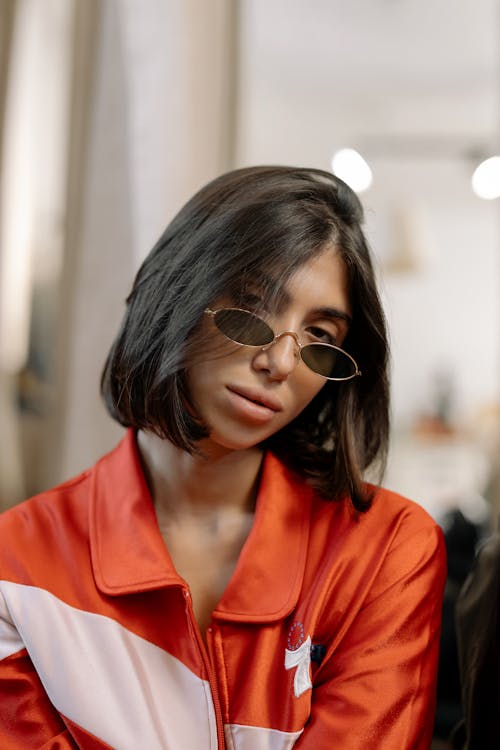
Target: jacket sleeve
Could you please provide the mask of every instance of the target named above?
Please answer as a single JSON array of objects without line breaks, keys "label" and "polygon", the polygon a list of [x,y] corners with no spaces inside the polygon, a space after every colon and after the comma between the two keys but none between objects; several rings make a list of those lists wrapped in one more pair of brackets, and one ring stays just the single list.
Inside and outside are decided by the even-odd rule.
[{"label": "jacket sleeve", "polygon": [[33,664],[27,653],[14,625],[9,619],[4,607],[3,598],[0,591],[0,747],[4,750],[73,750],[77,747],[60,716],[51,703],[40,681]]},{"label": "jacket sleeve", "polygon": [[327,654],[313,681],[311,717],[296,746],[298,750],[326,750],[333,747],[361,750],[368,748],[382,748],[386,750],[429,750],[434,725],[436,682],[442,600],[446,573],[444,541],[439,527],[429,526],[403,539],[399,538],[387,554],[367,598],[344,637],[332,653]]}]

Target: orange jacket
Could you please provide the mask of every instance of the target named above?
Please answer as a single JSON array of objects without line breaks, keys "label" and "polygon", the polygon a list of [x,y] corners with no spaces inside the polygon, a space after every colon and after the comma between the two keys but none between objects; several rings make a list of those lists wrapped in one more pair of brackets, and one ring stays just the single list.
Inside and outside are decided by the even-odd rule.
[{"label": "orange jacket", "polygon": [[254,524],[231,580],[214,612],[205,647],[191,610],[189,588],[175,570],[158,529],[154,509],[139,462],[132,430],[117,448],[82,475],[11,509],[0,518],[0,747],[4,750],[65,750],[69,748],[131,750],[331,750],[427,750],[432,734],[441,601],[445,575],[444,550],[440,530],[420,507],[389,491],[379,490],[369,513],[356,516],[347,502],[324,502],[269,453],[265,459]]}]

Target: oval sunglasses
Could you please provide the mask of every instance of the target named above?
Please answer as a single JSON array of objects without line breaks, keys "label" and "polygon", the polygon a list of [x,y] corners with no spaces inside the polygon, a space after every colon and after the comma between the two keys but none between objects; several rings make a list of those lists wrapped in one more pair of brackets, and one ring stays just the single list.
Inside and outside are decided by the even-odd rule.
[{"label": "oval sunglasses", "polygon": [[294,331],[285,331],[279,334],[275,334],[271,327],[260,317],[254,313],[238,308],[221,308],[214,310],[207,308],[204,312],[211,317],[218,330],[230,341],[243,346],[257,347],[265,350],[269,348],[284,335],[292,335],[297,345],[300,356],[305,365],[315,373],[329,380],[338,381],[349,380],[362,374],[354,358],[344,350],[332,344],[318,342],[302,345]]}]

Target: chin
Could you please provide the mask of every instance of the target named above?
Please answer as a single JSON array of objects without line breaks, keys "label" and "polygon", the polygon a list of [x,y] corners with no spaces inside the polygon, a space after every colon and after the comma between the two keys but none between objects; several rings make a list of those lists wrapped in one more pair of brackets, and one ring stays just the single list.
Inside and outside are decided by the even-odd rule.
[{"label": "chin", "polygon": [[212,431],[207,439],[201,445],[202,450],[208,449],[212,452],[218,450],[225,452],[242,451],[256,449],[260,449],[261,443],[271,436],[267,434],[252,438],[249,434],[231,434]]}]

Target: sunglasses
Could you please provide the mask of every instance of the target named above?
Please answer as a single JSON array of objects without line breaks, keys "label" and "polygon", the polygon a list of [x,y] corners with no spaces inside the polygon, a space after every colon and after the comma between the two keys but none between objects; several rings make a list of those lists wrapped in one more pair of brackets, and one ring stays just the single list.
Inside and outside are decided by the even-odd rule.
[{"label": "sunglasses", "polygon": [[335,345],[318,342],[301,345],[295,332],[286,331],[276,335],[267,322],[257,315],[249,311],[237,308],[222,308],[215,310],[207,308],[204,312],[211,317],[218,330],[230,341],[243,346],[259,347],[265,350],[269,348],[280,338],[285,334],[292,335],[297,345],[300,356],[305,365],[315,373],[329,380],[338,381],[348,380],[362,374],[356,362],[351,355]]}]

